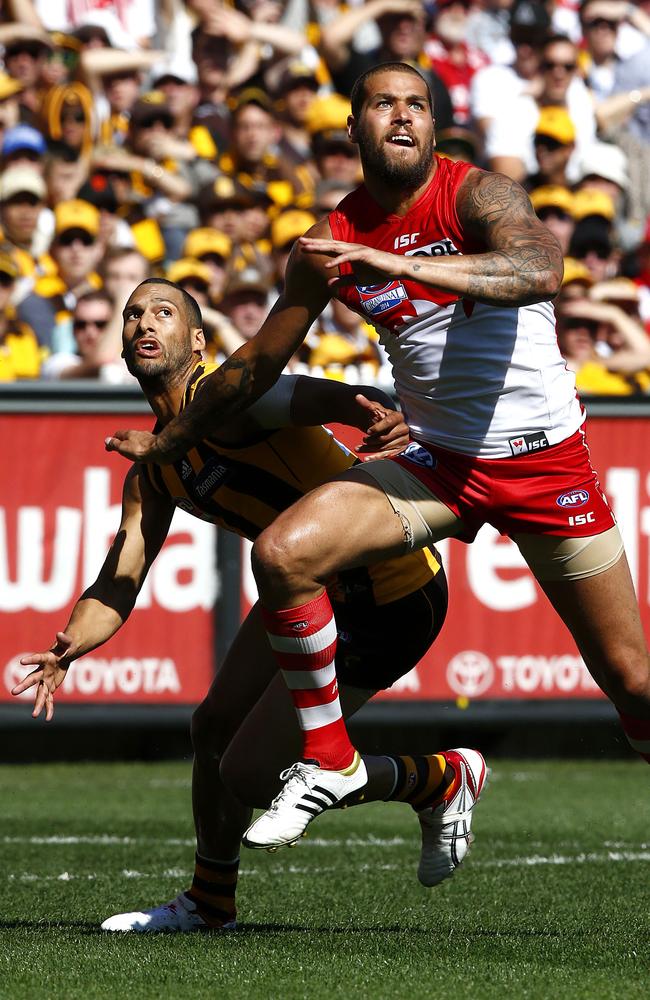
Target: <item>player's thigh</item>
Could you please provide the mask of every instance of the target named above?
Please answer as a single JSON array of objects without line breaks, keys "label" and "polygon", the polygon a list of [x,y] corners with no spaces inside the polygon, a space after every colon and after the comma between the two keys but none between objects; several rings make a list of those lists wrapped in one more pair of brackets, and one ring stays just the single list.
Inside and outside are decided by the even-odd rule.
[{"label": "player's thigh", "polygon": [[647,662],[647,650],[637,601],[626,557],[617,527],[606,532],[586,539],[561,539],[551,536],[516,536],[515,540],[551,603],[571,632],[582,655],[598,682],[607,687],[607,678],[630,669]]},{"label": "player's thigh", "polygon": [[195,746],[198,740],[222,752],[265,691],[277,673],[277,666],[261,618],[259,605],[255,604],[240,627],[215,677],[205,698],[194,714],[192,729]]},{"label": "player's thigh", "polygon": [[[336,571],[371,564],[383,559],[396,557],[458,532],[461,522],[447,507],[429,493],[424,514],[416,504],[424,501],[418,497],[409,508],[409,498],[403,498],[399,504],[380,479],[357,466],[335,480],[312,491],[279,516],[262,534],[253,547],[253,562],[259,584],[267,571],[289,567],[296,573],[305,572],[322,581]],[[422,487],[411,478],[403,488],[404,494]]]},{"label": "player's thigh", "polygon": [[[302,737],[291,697],[282,677],[277,675],[238,730],[222,760],[221,774],[228,787],[248,805],[265,808],[281,788],[280,773],[301,757]],[[339,693],[343,715],[347,719],[372,697],[376,691],[340,684]]]}]

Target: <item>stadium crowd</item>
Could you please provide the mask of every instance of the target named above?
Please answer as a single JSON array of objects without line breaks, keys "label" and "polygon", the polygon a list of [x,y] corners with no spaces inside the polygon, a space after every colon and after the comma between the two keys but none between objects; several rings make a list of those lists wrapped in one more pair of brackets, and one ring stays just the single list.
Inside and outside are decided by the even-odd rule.
[{"label": "stadium crowd", "polygon": [[[411,61],[426,76],[434,95],[438,154],[503,172],[523,184],[539,217],[558,238],[565,256],[565,278],[556,305],[559,344],[582,394],[638,395],[650,392],[650,1],[617,0],[436,0],[234,0],[67,0],[3,0],[0,16],[0,380],[93,378],[114,384],[132,381],[121,359],[121,311],[134,286],[148,276],[165,276],[191,293],[203,309],[210,361],[222,359],[255,334],[279,293],[292,242],[340,201],[361,180],[358,152],[345,133],[351,85],[360,73],[383,60]],[[334,300],[290,364],[292,371],[393,386],[387,361],[373,328]]]}]

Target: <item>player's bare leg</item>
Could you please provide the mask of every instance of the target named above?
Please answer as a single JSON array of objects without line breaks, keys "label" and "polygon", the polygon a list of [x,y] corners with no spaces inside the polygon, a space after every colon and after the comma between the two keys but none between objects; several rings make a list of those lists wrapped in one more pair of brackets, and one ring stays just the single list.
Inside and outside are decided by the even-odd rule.
[{"label": "player's bare leg", "polygon": [[566,581],[539,581],[542,587],[556,610],[570,630],[588,668],[598,684],[611,700],[619,713],[627,737],[632,746],[650,762],[650,658],[640,619],[639,609],[625,554],[613,566],[603,572],[585,579]]}]

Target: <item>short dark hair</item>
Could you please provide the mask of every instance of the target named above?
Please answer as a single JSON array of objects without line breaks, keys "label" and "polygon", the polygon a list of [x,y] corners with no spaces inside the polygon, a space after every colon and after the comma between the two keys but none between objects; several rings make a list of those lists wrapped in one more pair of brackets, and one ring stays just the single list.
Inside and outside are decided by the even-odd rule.
[{"label": "short dark hair", "polygon": [[157,284],[169,286],[175,289],[181,293],[187,319],[192,328],[203,328],[203,320],[201,310],[197,302],[191,294],[178,284],[162,277],[152,277],[144,280],[137,286],[138,288],[148,284]]},{"label": "short dark hair", "polygon": [[352,115],[355,119],[359,117],[366,96],[365,92],[366,82],[376,74],[387,71],[410,73],[418,77],[425,84],[429,100],[430,107],[433,113],[433,100],[431,90],[425,78],[412,64],[396,61],[377,64],[358,77],[353,86],[350,97]]},{"label": "short dark hair", "polygon": [[81,304],[89,302],[103,302],[108,305],[112,311],[114,307],[114,301],[111,295],[106,291],[102,289],[96,289],[79,296],[75,305],[75,309]]}]

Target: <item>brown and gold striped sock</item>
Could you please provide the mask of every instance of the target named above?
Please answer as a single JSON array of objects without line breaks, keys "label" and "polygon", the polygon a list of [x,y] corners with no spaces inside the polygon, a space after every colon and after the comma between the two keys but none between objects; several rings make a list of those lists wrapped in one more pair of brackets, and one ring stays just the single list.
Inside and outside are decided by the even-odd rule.
[{"label": "brown and gold striped sock", "polygon": [[453,781],[455,775],[442,753],[433,755],[385,755],[395,768],[395,784],[391,793],[386,797],[385,801],[402,801],[408,803],[417,811],[437,804],[443,797]]},{"label": "brown and gold striped sock", "polygon": [[235,898],[238,878],[239,858],[233,861],[219,861],[203,858],[197,853],[195,857],[195,870],[191,888],[185,893],[196,905],[198,913],[210,927],[217,927],[235,920],[236,914]]}]

